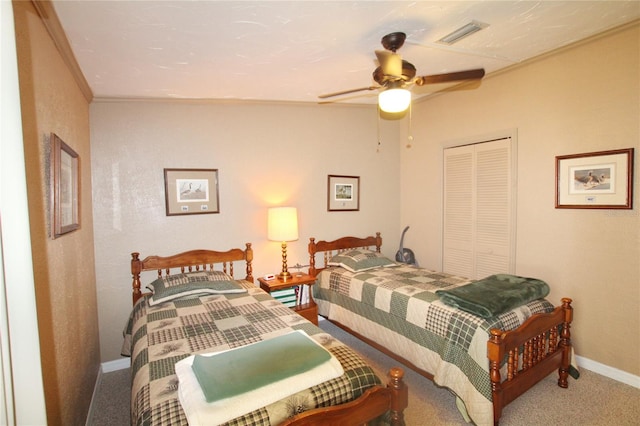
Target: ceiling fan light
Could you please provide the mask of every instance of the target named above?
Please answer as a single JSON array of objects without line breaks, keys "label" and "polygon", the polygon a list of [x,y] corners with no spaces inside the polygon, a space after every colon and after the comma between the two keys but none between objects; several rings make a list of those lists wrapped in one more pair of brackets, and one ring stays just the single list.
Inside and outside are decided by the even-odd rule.
[{"label": "ceiling fan light", "polygon": [[411,101],[411,92],[408,90],[400,88],[388,89],[379,93],[378,100],[380,109],[389,113],[396,113],[404,111],[408,108]]}]

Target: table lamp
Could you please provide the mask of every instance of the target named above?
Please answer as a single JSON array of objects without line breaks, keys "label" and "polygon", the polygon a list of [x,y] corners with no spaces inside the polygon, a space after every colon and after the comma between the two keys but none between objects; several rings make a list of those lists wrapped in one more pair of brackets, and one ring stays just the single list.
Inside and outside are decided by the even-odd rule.
[{"label": "table lamp", "polygon": [[294,241],[298,239],[298,228],[297,209],[294,207],[275,207],[268,209],[268,239],[272,241],[278,241],[282,242],[282,272],[277,276],[283,280],[291,279],[291,275],[287,270],[287,241]]}]

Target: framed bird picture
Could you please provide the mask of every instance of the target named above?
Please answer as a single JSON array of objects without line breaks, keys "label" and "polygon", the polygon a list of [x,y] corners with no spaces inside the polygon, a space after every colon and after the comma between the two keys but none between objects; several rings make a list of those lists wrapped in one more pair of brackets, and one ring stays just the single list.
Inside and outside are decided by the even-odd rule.
[{"label": "framed bird picture", "polygon": [[56,134],[51,132],[50,139],[51,148],[50,165],[50,173],[51,223],[51,237],[54,239],[80,228],[79,211],[79,155]]},{"label": "framed bird picture", "polygon": [[556,175],[557,187],[555,208],[596,209],[632,209],[633,179],[633,168],[634,148],[622,149],[561,156],[556,156]]},{"label": "framed bird picture", "polygon": [[202,214],[219,213],[218,174],[218,169],[174,169],[164,168],[166,212],[166,216],[179,215]]}]

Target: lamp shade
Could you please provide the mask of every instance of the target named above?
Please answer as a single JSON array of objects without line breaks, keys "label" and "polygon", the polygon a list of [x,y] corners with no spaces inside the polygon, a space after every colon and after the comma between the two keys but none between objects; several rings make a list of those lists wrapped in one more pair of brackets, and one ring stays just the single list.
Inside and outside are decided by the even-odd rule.
[{"label": "lamp shade", "polygon": [[386,89],[379,93],[378,100],[380,109],[386,112],[395,113],[404,111],[408,108],[411,101],[411,91],[402,88]]},{"label": "lamp shade", "polygon": [[294,207],[275,207],[268,209],[268,240],[277,241],[283,242],[288,241],[294,241],[298,239],[298,228],[297,209]]}]

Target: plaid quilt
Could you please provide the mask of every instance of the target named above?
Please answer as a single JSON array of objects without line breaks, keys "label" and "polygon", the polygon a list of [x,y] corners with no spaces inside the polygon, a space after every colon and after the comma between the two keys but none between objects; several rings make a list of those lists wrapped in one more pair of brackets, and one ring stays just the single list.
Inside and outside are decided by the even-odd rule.
[{"label": "plaid quilt", "polygon": [[134,306],[124,332],[123,356],[131,356],[132,389],[131,416],[131,425],[186,425],[187,421],[177,396],[178,381],[174,368],[175,363],[192,354],[221,351],[263,340],[294,330],[303,330],[330,351],[341,363],[345,373],[341,377],[325,382],[228,422],[227,425],[275,425],[300,412],[313,408],[341,404],[359,397],[366,389],[381,382],[372,369],[352,350],[247,281],[239,281],[249,292],[240,294],[211,295],[181,299],[149,307],[146,296]]},{"label": "plaid quilt", "polygon": [[533,314],[553,311],[553,305],[542,298],[492,318],[484,319],[444,304],[434,292],[439,289],[453,288],[469,283],[469,279],[407,265],[400,265],[396,267],[384,267],[362,272],[352,272],[340,267],[327,268],[321,272],[313,289],[315,301],[318,305],[320,314],[345,325],[364,336],[393,351],[423,370],[433,374],[435,384],[449,388],[463,401],[467,412],[475,423],[480,425],[493,424],[492,394],[487,355],[487,344],[490,328],[509,330],[517,328]]}]

